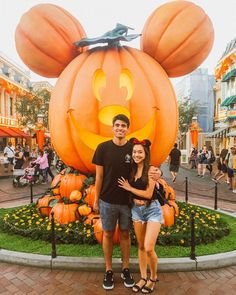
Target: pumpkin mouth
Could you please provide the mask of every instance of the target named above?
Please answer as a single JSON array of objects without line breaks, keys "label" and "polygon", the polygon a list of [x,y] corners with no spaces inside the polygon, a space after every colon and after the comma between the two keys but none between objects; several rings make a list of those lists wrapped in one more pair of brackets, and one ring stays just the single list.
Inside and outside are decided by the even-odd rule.
[{"label": "pumpkin mouth", "polygon": [[119,114],[123,114],[130,118],[130,113],[128,109],[124,107],[117,105],[111,105],[113,106],[108,106],[104,107],[100,110],[98,115],[99,121],[105,125],[112,126],[112,120],[115,116]]},{"label": "pumpkin mouth", "polygon": [[[98,135],[85,129],[81,127],[80,123],[76,120],[76,118],[74,114],[75,110],[74,109],[70,109],[69,108],[68,113],[69,120],[71,124],[77,131],[80,136],[81,141],[88,147],[93,150],[96,150],[97,146],[101,143],[109,140],[113,138],[111,137],[107,137],[100,135]],[[155,135],[156,118],[156,114],[154,114],[152,118],[140,129],[135,131],[130,134],[126,135],[127,139],[133,138],[134,137],[140,140],[143,139],[149,139],[151,142]]]}]

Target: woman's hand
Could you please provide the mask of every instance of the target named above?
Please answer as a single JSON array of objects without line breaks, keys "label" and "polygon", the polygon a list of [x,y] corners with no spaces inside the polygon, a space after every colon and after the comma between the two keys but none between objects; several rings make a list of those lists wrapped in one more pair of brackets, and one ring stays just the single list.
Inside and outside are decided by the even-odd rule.
[{"label": "woman's hand", "polygon": [[94,212],[98,214],[99,212],[99,200],[97,199],[94,200],[93,208]]},{"label": "woman's hand", "polygon": [[118,179],[119,186],[118,184],[118,186],[128,191],[131,191],[132,188],[128,181],[127,179],[126,181],[126,179],[122,177]]}]

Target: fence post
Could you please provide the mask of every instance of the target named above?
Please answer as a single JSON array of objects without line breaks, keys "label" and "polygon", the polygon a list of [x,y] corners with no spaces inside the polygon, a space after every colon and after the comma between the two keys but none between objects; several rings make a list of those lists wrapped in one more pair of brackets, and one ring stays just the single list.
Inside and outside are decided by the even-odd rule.
[{"label": "fence post", "polygon": [[185,177],[185,202],[188,203],[188,177]]},{"label": "fence post", "polygon": [[56,250],[55,232],[55,227],[54,216],[54,212],[52,212],[51,215],[51,241],[52,247],[51,256],[52,258],[56,258],[57,257]]},{"label": "fence post", "polygon": [[214,209],[217,210],[218,208],[218,203],[217,205],[218,199],[218,184],[216,181],[215,186],[215,196],[214,205]]},{"label": "fence post", "polygon": [[34,182],[30,181],[30,202],[32,205],[33,201],[33,183]]},{"label": "fence post", "polygon": [[192,211],[191,213],[191,225],[190,223],[191,227],[191,249],[190,258],[191,260],[195,260],[196,259],[195,250],[195,221],[194,217],[195,215]]}]

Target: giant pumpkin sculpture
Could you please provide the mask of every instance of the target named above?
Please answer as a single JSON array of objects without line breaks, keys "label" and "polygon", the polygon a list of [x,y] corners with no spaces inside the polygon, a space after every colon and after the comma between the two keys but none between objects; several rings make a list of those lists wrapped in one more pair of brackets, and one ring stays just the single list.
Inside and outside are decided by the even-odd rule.
[{"label": "giant pumpkin sculpture", "polygon": [[[141,42],[142,51],[129,47],[120,45],[119,41],[131,41],[136,35],[128,35],[128,27],[118,24],[115,29],[106,33],[99,38],[89,39],[83,38],[83,28],[77,25],[73,17],[64,10],[48,4],[45,14],[47,19],[51,15],[50,26],[47,35],[49,42],[48,47],[40,52],[38,61],[43,61],[43,69],[40,73],[46,76],[52,76],[52,72],[61,72],[64,63],[65,69],[61,74],[53,91],[49,112],[49,120],[52,142],[57,153],[67,165],[86,173],[95,171],[95,167],[91,163],[94,152],[98,144],[112,138],[111,123],[114,116],[120,113],[127,115],[131,122],[129,137],[135,137],[139,139],[147,138],[152,142],[151,155],[153,164],[159,166],[165,159],[169,153],[176,139],[178,124],[178,110],[174,90],[167,76],[180,76],[193,70],[205,59],[211,48],[214,35],[212,25],[208,17],[200,7],[188,1],[174,1],[160,6],[149,18],[143,30],[143,36]],[[61,37],[65,36],[66,41],[71,40],[71,35],[76,35],[69,30],[71,22],[77,27],[79,32],[77,53],[86,50],[89,44],[108,43],[107,46],[93,48],[79,55],[73,59],[74,54],[65,59],[62,55],[62,66],[59,71],[52,70],[51,63],[44,62],[44,52],[48,56],[54,55],[51,45],[55,46],[58,52],[60,46],[54,41],[55,31],[62,32]],[[20,47],[24,40],[20,33],[25,31],[30,36],[34,37],[27,24],[32,22],[34,26],[38,23],[38,35],[43,34],[44,26],[41,30],[42,12],[42,6],[37,6],[22,18],[16,33],[16,45],[24,61],[31,47],[31,43],[25,43]],[[32,69],[39,73],[37,66],[32,65]],[[62,37],[61,44],[62,48],[65,44]],[[63,21],[67,30],[63,31]],[[63,19],[60,19],[59,14],[63,14]],[[27,63],[34,59],[33,55]],[[70,59],[74,60],[66,66]],[[35,19],[31,18],[35,15]]]}]

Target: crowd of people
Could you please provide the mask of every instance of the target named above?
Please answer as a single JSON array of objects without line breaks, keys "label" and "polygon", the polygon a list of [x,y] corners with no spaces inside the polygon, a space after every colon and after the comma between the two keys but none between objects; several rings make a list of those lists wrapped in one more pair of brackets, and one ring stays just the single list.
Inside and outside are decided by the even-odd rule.
[{"label": "crowd of people", "polygon": [[48,176],[50,176],[52,181],[54,176],[51,170],[52,163],[55,157],[55,153],[53,149],[49,143],[44,145],[42,150],[38,149],[37,147],[30,149],[29,145],[22,146],[18,143],[15,148],[10,141],[4,149],[4,165],[11,165],[11,170],[14,174],[14,171],[25,168],[28,166],[34,166],[34,171],[35,175],[38,174],[42,176],[42,184],[48,183]]},{"label": "crowd of people", "polygon": [[[214,182],[219,182],[220,179],[224,179],[224,182],[229,185],[229,189],[234,193],[236,193],[236,148],[233,146],[228,149],[225,148],[221,150],[219,157],[215,156],[213,149],[210,145],[208,148],[205,144],[199,152],[195,147],[192,147],[189,157],[190,169],[197,169],[197,176],[204,179],[207,169],[212,176]],[[213,165],[216,165],[216,170],[213,175],[212,175],[213,171]]]}]

